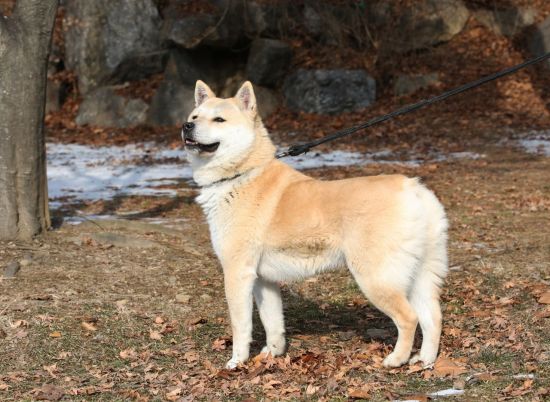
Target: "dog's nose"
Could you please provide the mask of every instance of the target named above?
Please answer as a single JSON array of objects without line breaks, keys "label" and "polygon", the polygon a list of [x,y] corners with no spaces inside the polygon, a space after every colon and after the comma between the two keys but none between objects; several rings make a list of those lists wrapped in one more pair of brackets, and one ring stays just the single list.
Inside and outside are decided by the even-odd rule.
[{"label": "dog's nose", "polygon": [[183,132],[186,133],[187,133],[193,130],[195,126],[196,125],[192,122],[187,122],[183,124]]}]

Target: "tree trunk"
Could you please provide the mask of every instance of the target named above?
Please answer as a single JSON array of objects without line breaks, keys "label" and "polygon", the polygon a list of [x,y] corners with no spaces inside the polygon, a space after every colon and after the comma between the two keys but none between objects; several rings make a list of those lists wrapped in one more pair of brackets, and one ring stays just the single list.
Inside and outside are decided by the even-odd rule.
[{"label": "tree trunk", "polygon": [[48,206],[45,146],[43,123],[45,111],[45,102],[48,59],[58,0],[18,0],[11,17],[0,16],[0,240],[20,239],[28,240],[50,226]]}]

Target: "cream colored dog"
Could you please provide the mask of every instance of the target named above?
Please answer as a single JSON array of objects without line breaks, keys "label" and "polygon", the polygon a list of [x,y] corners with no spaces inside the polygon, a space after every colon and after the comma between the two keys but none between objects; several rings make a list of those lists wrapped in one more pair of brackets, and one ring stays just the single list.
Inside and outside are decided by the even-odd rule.
[{"label": "cream colored dog", "polygon": [[232,99],[218,99],[207,85],[198,80],[195,91],[196,107],[185,124],[182,133],[195,180],[201,188],[198,200],[207,217],[214,249],[223,267],[226,294],[233,332],[233,354],[226,367],[233,368],[248,359],[252,332],[253,296],[256,301],[266,334],[266,345],[262,351],[277,356],[285,352],[285,334],[282,302],[278,282],[301,279],[328,270],[347,267],[368,299],[393,320],[398,330],[398,338],[393,352],[384,359],[384,366],[396,368],[409,360],[417,323],[421,326],[423,337],[421,351],[409,361],[429,364],[436,360],[441,330],[440,287],[447,272],[446,236],[447,222],[443,207],[434,195],[417,180],[398,175],[365,177],[334,181],[320,181],[304,175],[274,157],[275,149],[259,117],[252,85],[247,81]]}]

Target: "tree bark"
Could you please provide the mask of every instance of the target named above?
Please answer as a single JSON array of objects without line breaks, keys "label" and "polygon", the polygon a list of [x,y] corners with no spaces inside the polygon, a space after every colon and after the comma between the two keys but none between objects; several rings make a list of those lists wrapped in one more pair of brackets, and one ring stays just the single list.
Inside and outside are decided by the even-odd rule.
[{"label": "tree bark", "polygon": [[58,0],[18,0],[10,18],[0,15],[0,240],[20,239],[27,241],[50,226],[48,206],[45,146],[43,125],[45,110],[45,101],[48,57],[49,53]]}]

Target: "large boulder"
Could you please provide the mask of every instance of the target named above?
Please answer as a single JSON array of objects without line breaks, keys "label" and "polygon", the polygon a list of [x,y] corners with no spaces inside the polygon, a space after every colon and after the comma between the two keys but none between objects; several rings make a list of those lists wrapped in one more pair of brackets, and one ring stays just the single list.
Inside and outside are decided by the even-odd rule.
[{"label": "large boulder", "polygon": [[[108,82],[119,82],[129,78],[139,79],[162,70],[162,55],[158,52],[163,48],[160,29],[161,20],[156,7],[152,0],[67,0],[65,24],[65,50],[67,67],[75,71],[78,77],[80,92],[85,93]],[[132,66],[130,78],[128,75],[128,65]]]},{"label": "large boulder", "polygon": [[188,116],[194,108],[194,88],[182,85],[179,82],[164,80],[157,90],[153,98],[149,111],[147,119],[147,123],[154,126],[180,126],[187,120]]},{"label": "large boulder", "polygon": [[246,68],[246,73],[248,77],[253,83],[263,86],[276,86],[284,76],[289,66],[292,56],[292,51],[289,45],[282,41],[274,39],[256,39],[251,46]]},{"label": "large boulder", "polygon": [[[540,56],[549,52],[550,52],[550,16],[541,23],[534,27],[534,28],[529,36],[528,42],[528,46],[530,51],[533,56]],[[550,68],[550,60],[546,60],[546,65]]]},{"label": "large boulder", "polygon": [[216,29],[217,18],[213,15],[209,14],[197,14],[195,15],[188,16],[181,18],[168,18],[165,23],[163,30],[166,38],[167,39],[184,48],[189,49],[197,47],[207,37],[215,33]]},{"label": "large boulder", "polygon": [[462,0],[419,0],[409,7],[401,8],[395,8],[391,10],[379,6],[378,13],[386,18],[388,13],[394,15],[397,21],[395,25],[391,24],[391,29],[385,29],[384,35],[381,39],[381,45],[390,51],[405,52],[428,47],[449,41],[463,29],[470,15],[469,11]]},{"label": "large boulder", "polygon": [[170,53],[165,72],[165,78],[169,81],[177,82],[185,86],[194,87],[197,80],[199,79],[205,82],[217,93],[221,92],[226,86],[226,82],[230,77],[234,77],[237,73],[244,70],[243,56],[238,53],[218,49],[206,48],[202,48],[193,50],[179,49],[173,49]]},{"label": "large boulder", "polygon": [[430,86],[435,85],[439,83],[439,73],[429,73],[431,74],[417,75],[400,75],[395,79],[394,86],[394,93],[399,96],[404,95],[411,94],[422,88],[426,88]]},{"label": "large boulder", "polygon": [[511,37],[522,31],[526,27],[532,25],[535,21],[537,11],[532,8],[526,8],[510,7],[512,8],[500,9],[494,9],[490,10],[484,9],[475,12],[474,17],[481,23],[497,34]]},{"label": "large boulder", "polygon": [[287,106],[294,110],[323,114],[333,114],[353,111],[365,108],[374,102],[376,91],[376,82],[365,70],[299,70],[287,77],[284,84],[284,95]]},{"label": "large boulder", "polygon": [[258,112],[259,112],[261,118],[264,119],[270,116],[278,109],[281,104],[281,100],[279,95],[275,91],[271,89],[257,86],[254,86],[254,90],[257,101]]},{"label": "large boulder", "polygon": [[89,93],[80,106],[76,121],[77,125],[88,125],[102,127],[113,127],[120,128],[137,126],[145,123],[149,106],[142,99],[129,99],[117,94],[118,87],[112,86],[99,88]]}]

